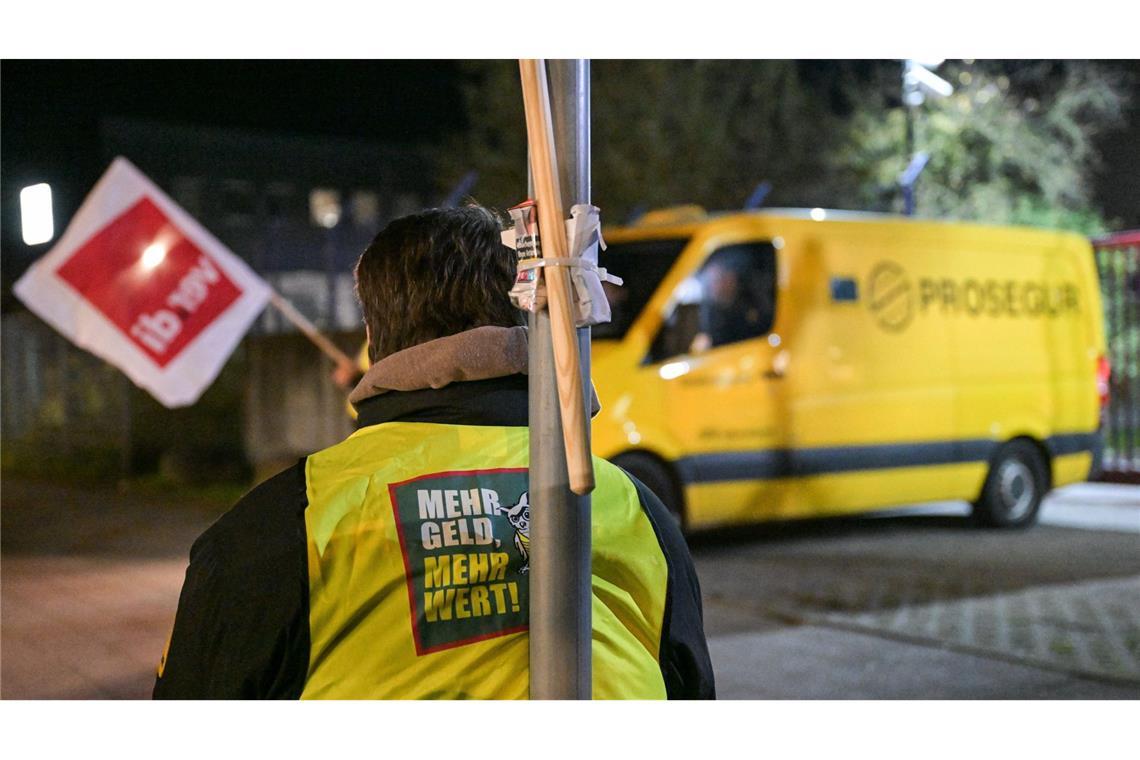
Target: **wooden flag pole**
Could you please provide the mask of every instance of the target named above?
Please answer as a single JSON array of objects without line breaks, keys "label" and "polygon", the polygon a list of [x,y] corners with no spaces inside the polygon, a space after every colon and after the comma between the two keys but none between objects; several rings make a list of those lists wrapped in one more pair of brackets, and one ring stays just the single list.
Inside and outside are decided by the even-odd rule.
[{"label": "wooden flag pole", "polygon": [[[571,292],[568,272],[560,266],[543,267],[550,319],[559,402],[570,487],[573,492],[580,495],[592,492],[595,483],[590,448],[577,337],[571,309]],[[569,256],[565,225],[565,217],[557,175],[557,158],[555,151],[545,64],[540,60],[519,60],[530,156],[530,164],[538,211],[540,236],[544,257],[565,258]]]},{"label": "wooden flag pole", "polygon": [[286,299],[274,289],[270,288],[269,301],[281,314],[301,331],[306,337],[339,366],[344,365],[355,365],[354,361],[342,351]]}]

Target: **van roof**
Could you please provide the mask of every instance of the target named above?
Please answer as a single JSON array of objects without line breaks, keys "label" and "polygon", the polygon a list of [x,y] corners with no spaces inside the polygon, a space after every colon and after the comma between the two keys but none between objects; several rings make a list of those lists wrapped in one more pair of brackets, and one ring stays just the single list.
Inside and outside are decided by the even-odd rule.
[{"label": "van roof", "polygon": [[801,208],[779,207],[750,210],[739,209],[708,212],[697,204],[651,210],[632,223],[614,226],[606,231],[621,237],[651,230],[667,230],[682,234],[691,234],[704,224],[736,217],[747,218],[766,217],[799,220],[850,222],[894,222],[906,224],[949,225],[997,230],[1071,235],[1087,240],[1082,236],[1065,231],[1044,228],[943,219],[878,212],[817,208]]},{"label": "van roof", "polygon": [[651,210],[630,223],[619,226],[626,228],[670,227],[696,225],[709,221],[737,216],[774,216],[797,219],[825,219],[851,221],[862,220],[884,220],[888,219],[911,220],[915,218],[886,213],[816,208],[793,208],[789,207],[748,210],[737,209],[733,210],[708,211],[696,204],[684,205]]}]

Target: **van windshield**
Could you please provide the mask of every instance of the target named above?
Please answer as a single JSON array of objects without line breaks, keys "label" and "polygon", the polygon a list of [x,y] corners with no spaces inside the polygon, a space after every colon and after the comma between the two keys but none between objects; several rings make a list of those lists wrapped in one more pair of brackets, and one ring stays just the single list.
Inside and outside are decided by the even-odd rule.
[{"label": "van windshield", "polygon": [[595,325],[592,329],[592,338],[601,340],[622,338],[649,300],[688,242],[689,238],[669,238],[609,244],[600,254],[600,263],[606,270],[623,279],[624,285],[619,287],[604,282],[605,291],[611,307],[612,319],[608,324]]}]

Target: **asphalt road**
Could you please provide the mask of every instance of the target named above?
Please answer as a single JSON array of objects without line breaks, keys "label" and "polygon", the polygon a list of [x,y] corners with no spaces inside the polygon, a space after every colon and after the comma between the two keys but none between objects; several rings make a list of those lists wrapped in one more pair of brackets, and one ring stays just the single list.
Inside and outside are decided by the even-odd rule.
[{"label": "asphalt road", "polygon": [[1043,505],[1042,524],[1024,531],[981,530],[970,523],[966,504],[950,503],[915,508],[878,517],[770,525],[720,532],[691,540],[705,601],[706,623],[721,698],[990,698],[1140,698],[1140,486],[1077,486],[1057,492]]},{"label": "asphalt road", "polygon": [[[1061,491],[1045,504],[1042,526],[1015,532],[979,530],[970,525],[960,503],[925,506],[887,516],[759,526],[693,537],[692,546],[704,593],[707,629],[721,698],[1140,698],[1140,487],[1082,486]],[[218,505],[119,494],[111,490],[86,490],[8,480],[0,496],[0,695],[4,698],[145,698],[172,619],[191,541],[218,515]]]}]

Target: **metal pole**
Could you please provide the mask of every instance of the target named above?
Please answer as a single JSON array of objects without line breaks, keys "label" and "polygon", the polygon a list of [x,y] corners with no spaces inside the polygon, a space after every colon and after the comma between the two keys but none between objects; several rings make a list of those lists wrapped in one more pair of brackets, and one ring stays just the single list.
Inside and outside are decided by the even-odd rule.
[{"label": "metal pole", "polygon": [[[545,311],[529,316],[530,502],[532,506],[530,576],[530,699],[590,699],[592,695],[591,646],[591,571],[590,496],[577,496],[570,491],[560,419],[549,314]],[[590,202],[590,103],[589,60],[579,60],[547,61],[554,138],[558,160],[561,195],[567,212],[573,204]],[[590,400],[590,328],[580,328],[578,334],[586,409]]]},{"label": "metal pole", "polygon": [[915,150],[915,124],[914,107],[908,104],[904,105],[906,118],[905,123],[905,158],[907,162],[912,160]]},{"label": "metal pole", "polygon": [[[912,99],[916,93],[908,77],[912,63],[908,60],[903,63],[903,78],[902,97],[905,116],[905,161],[909,164],[913,159],[915,151],[915,105]],[[914,216],[914,183],[903,186],[904,202],[904,216]]]}]

